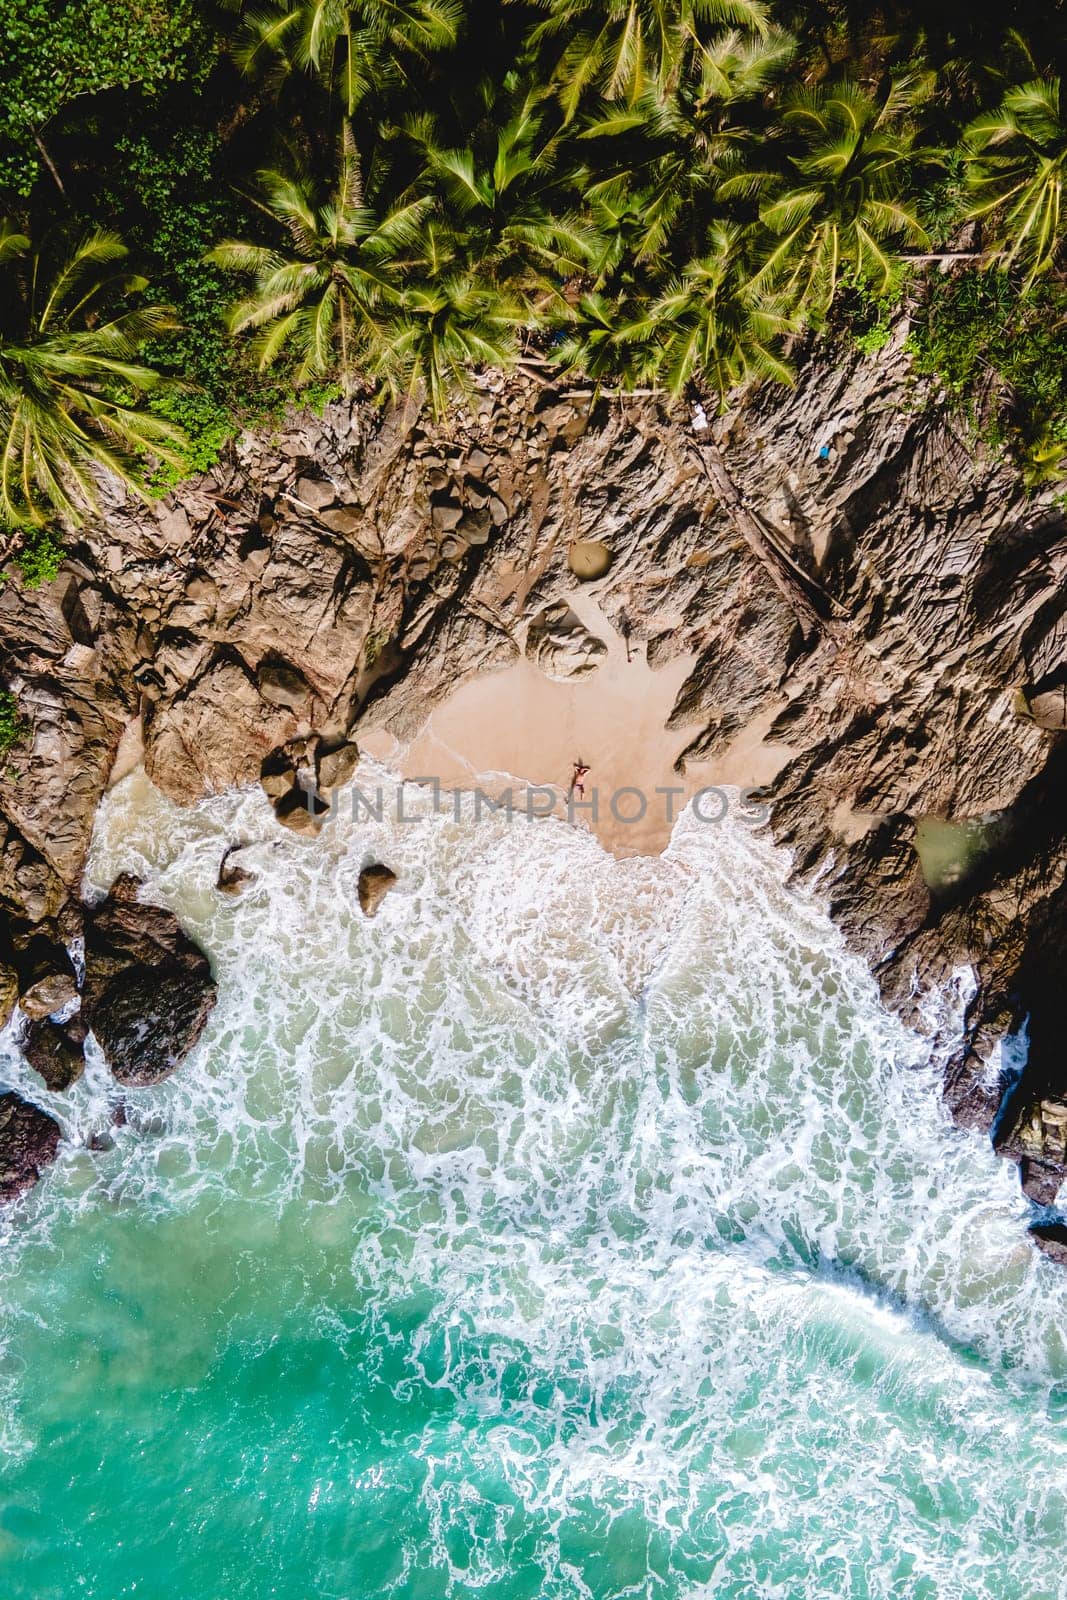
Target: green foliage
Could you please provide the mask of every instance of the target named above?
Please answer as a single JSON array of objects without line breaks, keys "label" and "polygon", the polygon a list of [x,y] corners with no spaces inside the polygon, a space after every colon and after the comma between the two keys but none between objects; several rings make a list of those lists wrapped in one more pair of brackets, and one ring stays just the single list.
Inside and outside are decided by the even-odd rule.
[{"label": "green foliage", "polygon": [[1055,279],[1040,280],[1024,298],[1017,278],[1006,271],[971,269],[930,282],[910,340],[917,371],[937,375],[974,427],[992,446],[1010,445],[1035,482],[1054,475],[1067,450],[1067,286]]},{"label": "green foliage", "polygon": [[529,314],[522,304],[491,284],[480,284],[468,275],[438,276],[405,292],[396,314],[378,324],[366,358],[369,371],[382,382],[383,391],[396,399],[424,390],[437,417],[445,415],[453,393],[469,391],[471,372],[484,366],[508,368],[518,356],[518,331]]},{"label": "green foliage", "polygon": [[[905,284],[904,259],[968,243],[1014,273],[933,281],[915,347],[920,368],[939,372],[989,436],[1013,442],[1039,475],[1054,468],[1061,444],[1059,194],[1067,148],[1054,69],[1067,29],[1035,0],[1008,0],[999,20],[965,13],[958,0],[934,0],[919,19],[898,6],[834,0],[428,0],[194,0],[8,0],[0,24],[9,94],[0,111],[0,182],[25,186],[41,155],[34,138],[44,129],[86,237],[122,235],[155,306],[173,308],[155,330],[130,323],[125,374],[96,372],[91,433],[130,475],[154,436],[153,494],[208,469],[241,426],[277,419],[292,400],[321,403],[367,382],[387,394],[425,393],[439,413],[479,366],[510,364],[522,350],[549,356],[594,384],[649,384],[718,398],[740,381],[788,381],[805,329],[843,333],[868,356],[886,346]],[[70,428],[75,399],[66,391],[50,412],[53,474],[6,469],[7,525],[82,510],[93,479]],[[17,239],[43,236],[57,209],[57,186],[46,171],[7,235],[9,300],[32,330],[29,260]],[[45,436],[17,412],[16,366],[31,348],[10,319],[0,334],[0,416],[19,449],[46,460]],[[143,418],[123,446],[101,421],[109,405]],[[113,313],[94,307],[80,331],[83,354]]]},{"label": "green foliage", "polygon": [[138,360],[143,344],[164,334],[174,325],[169,308],[143,303],[144,280],[128,271],[125,247],[115,234],[97,228],[53,260],[32,249],[29,238],[6,222],[0,225],[0,271],[3,275],[0,305],[0,526],[42,525],[59,515],[76,524],[99,505],[97,474],[105,470],[133,489],[144,492],[145,457],[174,460],[180,431],[142,406],[144,396],[165,386],[158,373]]},{"label": "green foliage", "polygon": [[13,694],[5,689],[0,689],[0,756],[6,755],[24,736],[27,730],[25,721],[19,714],[16,700]]},{"label": "green foliage", "polygon": [[64,546],[57,531],[49,526],[25,529],[14,557],[15,562],[20,572],[23,586],[27,589],[37,589],[42,583],[54,582],[65,554]]},{"label": "green foliage", "polygon": [[285,246],[268,246],[228,239],[209,252],[208,262],[226,271],[249,275],[254,280],[250,294],[230,309],[227,322],[232,333],[257,330],[252,349],[260,371],[270,367],[290,349],[297,359],[297,384],[337,372],[346,388],[353,383],[377,331],[381,314],[400,300],[402,259],[420,253],[419,228],[430,204],[425,198],[385,209],[369,203],[350,125],[346,119],[342,128],[336,180],[324,197],[318,196],[313,178],[301,163],[293,171],[262,170],[258,176],[263,197],[262,208],[277,224]]},{"label": "green foliage", "polygon": [[1033,80],[1009,91],[999,106],[975,119],[965,132],[964,143],[968,158],[968,179],[972,192],[969,215],[990,221],[995,245],[1006,265],[1022,264],[1027,270],[1024,288],[1029,288],[1036,276],[1054,264],[1062,243],[1064,224],[1062,194],[1067,172],[1067,120],[1061,112],[1059,78]]},{"label": "green foliage", "polygon": [[763,285],[746,254],[744,235],[739,228],[717,227],[712,233],[709,252],[700,260],[689,264],[683,273],[649,309],[645,325],[646,335],[657,352],[650,368],[674,395],[681,394],[697,380],[721,400],[740,383],[769,379],[786,385],[792,382],[792,370],[779,353],[784,338],[800,329],[799,319],[789,311],[788,304]]},{"label": "green foliage", "polygon": [[590,90],[599,90],[606,98],[634,104],[651,90],[660,95],[674,91],[691,74],[704,84],[701,36],[724,24],[739,25],[761,34],[769,28],[768,8],[758,0],[681,0],[669,5],[659,0],[546,0],[547,19],[534,31],[534,41],[559,40],[563,46],[556,71],[562,87],[562,100],[567,118],[573,117],[582,99]]},{"label": "green foliage", "polygon": [[833,332],[844,335],[855,348],[868,357],[873,356],[886,347],[892,335],[893,324],[906,283],[911,279],[907,269],[898,264],[893,270],[890,280],[883,293],[875,293],[865,281],[850,276],[844,280],[831,325]]},{"label": "green foliage", "polygon": [[152,399],[152,407],[155,412],[181,429],[183,442],[173,459],[160,463],[151,479],[150,490],[154,497],[161,498],[186,479],[207,472],[218,461],[225,446],[238,432],[238,423],[233,413],[220,406],[209,394],[202,391],[172,390]]},{"label": "green foliage", "polygon": [[224,337],[224,318],[232,295],[227,277],[203,258],[240,211],[239,199],[225,181],[225,156],[218,132],[193,125],[178,126],[169,116],[150,128],[123,135],[116,143],[117,171],[104,191],[103,202],[114,215],[126,217],[130,241],[151,271],[153,283],[165,293],[174,307],[176,330],[164,341],[149,345],[146,354],[162,372],[181,379],[186,388],[166,387],[149,399],[152,412],[181,428],[185,440],[176,460],[161,463],[152,480],[153,493],[165,494],[185,478],[208,470],[243,425],[276,409],[287,390],[256,375],[243,348]]},{"label": "green foliage", "polygon": [[815,323],[828,313],[846,273],[882,295],[890,288],[894,265],[893,245],[926,243],[909,194],[909,171],[930,159],[915,148],[909,86],[899,82],[880,98],[845,80],[828,88],[799,89],[789,98],[782,117],[783,168],[753,172],[748,165],[721,185],[720,195],[759,195],[759,220],[773,240],[762,269],[763,280],[775,285]]},{"label": "green foliage", "polygon": [[149,90],[174,77],[181,69],[196,27],[194,0],[5,0],[0,20],[3,60],[4,93],[0,102],[0,186],[28,195],[38,171],[38,137],[68,104],[108,89],[142,86]]},{"label": "green foliage", "polygon": [[316,75],[337,92],[344,114],[350,118],[362,100],[384,89],[406,83],[411,67],[422,68],[434,54],[455,42],[463,12],[457,0],[333,0],[274,0],[264,7],[246,11],[235,55],[243,70],[251,75],[265,74],[276,87],[294,70]]}]

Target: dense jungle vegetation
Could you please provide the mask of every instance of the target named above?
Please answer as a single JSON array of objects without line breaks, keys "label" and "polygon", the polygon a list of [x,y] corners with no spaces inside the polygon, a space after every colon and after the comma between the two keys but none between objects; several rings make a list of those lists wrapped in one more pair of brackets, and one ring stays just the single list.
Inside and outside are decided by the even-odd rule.
[{"label": "dense jungle vegetation", "polygon": [[1059,475],[1067,455],[1067,304],[1061,211],[1067,139],[1058,72],[1067,33],[1061,5],[1013,0],[987,11],[946,0],[915,6],[810,0],[235,0],[0,0],[0,563],[15,561],[31,584],[54,573],[61,534],[93,510],[101,467],[151,494],[208,465],[239,426],[275,414],[299,392],[311,403],[359,386],[379,395],[424,394],[439,413],[479,366],[509,366],[524,352],[599,384],[657,386],[713,404],[745,379],[787,380],[814,334],[851,339],[872,354],[886,341],[896,305],[908,302],[916,367],[939,375],[977,433],[1014,451],[1035,482]]}]

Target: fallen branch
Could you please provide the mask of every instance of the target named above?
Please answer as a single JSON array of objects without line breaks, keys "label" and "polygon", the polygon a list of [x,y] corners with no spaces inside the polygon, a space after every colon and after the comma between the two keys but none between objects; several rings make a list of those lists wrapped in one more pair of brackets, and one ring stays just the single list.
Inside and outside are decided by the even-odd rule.
[{"label": "fallen branch", "polygon": [[720,448],[714,441],[707,439],[698,444],[693,440],[688,441],[689,446],[735,526],[793,611],[806,640],[821,633],[833,613],[834,603],[818,583],[767,535],[759,520],[747,505],[727,466]]}]

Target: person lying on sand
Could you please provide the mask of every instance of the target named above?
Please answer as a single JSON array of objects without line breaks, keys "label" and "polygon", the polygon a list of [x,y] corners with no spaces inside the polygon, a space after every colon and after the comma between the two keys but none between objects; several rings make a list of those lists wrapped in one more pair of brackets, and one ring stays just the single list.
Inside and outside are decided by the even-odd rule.
[{"label": "person lying on sand", "polygon": [[576,761],[573,766],[573,774],[567,798],[569,802],[575,791],[583,801],[585,796],[584,778],[590,770],[588,766]]}]

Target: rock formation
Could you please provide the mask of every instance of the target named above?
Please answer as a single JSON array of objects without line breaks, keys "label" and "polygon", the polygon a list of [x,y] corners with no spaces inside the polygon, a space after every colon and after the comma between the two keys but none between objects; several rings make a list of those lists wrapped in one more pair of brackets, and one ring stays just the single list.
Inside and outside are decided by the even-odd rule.
[{"label": "rock formation", "polygon": [[[177,802],[232,783],[261,781],[289,825],[313,829],[300,781],[343,782],[362,732],[383,724],[405,738],[460,681],[529,653],[548,670],[595,670],[595,648],[570,626],[574,547],[603,544],[611,563],[594,581],[598,606],[656,666],[685,650],[697,656],[672,720],[695,731],[686,756],[713,760],[753,727],[789,755],[772,788],[772,826],[905,1019],[920,1024],[918,997],[969,963],[979,980],[946,1074],[946,1101],[964,1123],[991,1128],[1002,1092],[986,1064],[997,1041],[1029,1017],[1030,1061],[997,1134],[1037,1195],[1051,1195],[1063,1174],[1065,1075],[1058,1044],[1059,971],[1067,933],[1067,840],[1059,797],[1067,771],[1062,708],[1067,685],[1067,527],[1051,496],[1028,496],[1015,472],[966,443],[930,385],[913,377],[900,336],[874,358],[814,350],[793,389],[748,393],[704,435],[693,435],[681,410],[658,402],[570,396],[535,375],[487,380],[469,408],[437,428],[409,410],[382,411],[356,398],[295,421],[279,440],[247,436],[215,470],[149,509],[116,503],[76,546],[57,583],[27,595],[12,583],[0,592],[0,673],[33,730],[0,779],[0,906],[16,930],[0,961],[41,1016],[64,991],[63,941],[78,931],[71,895],[120,736],[139,716],[147,773]],[[89,921],[90,1011],[129,1081],[150,1082],[169,1059],[170,1044],[150,1053],[137,1017],[150,985],[109,988],[103,974],[129,907]],[[927,818],[966,824],[982,844],[929,886],[916,844]],[[185,968],[169,944],[174,1006],[183,1037],[202,1026],[204,988],[181,989]]]},{"label": "rock formation", "polygon": [[388,867],[383,864],[370,864],[362,869],[359,875],[357,890],[360,908],[366,917],[372,918],[376,915],[382,900],[396,882],[396,874]]},{"label": "rock formation", "polygon": [[198,1041],[218,996],[207,958],[185,934],[171,912],[136,901],[139,880],[125,874],[117,879],[106,899],[86,915],[83,1013],[117,1081],[130,1086],[148,1086],[169,1075]]},{"label": "rock formation", "polygon": [[16,1199],[36,1182],[43,1168],[55,1160],[60,1136],[60,1127],[52,1117],[14,1092],[0,1093],[0,1203]]},{"label": "rock formation", "polygon": [[56,1023],[46,1019],[31,1022],[21,1042],[23,1052],[30,1065],[39,1073],[48,1089],[53,1092],[60,1092],[70,1087],[83,1074],[85,1058],[84,1049],[87,1030],[84,1018],[77,1013],[66,1023]]}]

